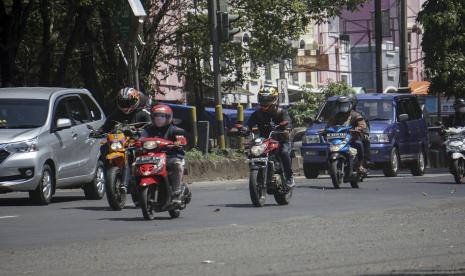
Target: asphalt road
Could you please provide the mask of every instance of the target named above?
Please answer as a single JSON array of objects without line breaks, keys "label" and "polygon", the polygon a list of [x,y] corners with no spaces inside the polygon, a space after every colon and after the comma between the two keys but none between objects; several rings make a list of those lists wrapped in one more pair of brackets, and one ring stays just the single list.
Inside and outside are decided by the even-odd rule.
[{"label": "asphalt road", "polygon": [[394,178],[386,178],[375,175],[363,182],[360,189],[350,189],[347,185],[338,190],[333,190],[327,176],[316,180],[299,179],[290,206],[277,206],[272,196],[267,198],[267,207],[255,208],[251,205],[246,181],[199,183],[191,185],[193,201],[178,219],[170,219],[168,213],[161,213],[155,221],[144,221],[140,210],[132,207],[117,212],[109,210],[106,200],[94,201],[85,200],[80,190],[58,191],[53,202],[50,206],[32,206],[27,199],[27,194],[15,193],[0,195],[0,275],[259,275],[465,275],[465,185],[454,185],[452,176],[446,173],[435,173],[420,177],[412,177],[407,174]]}]

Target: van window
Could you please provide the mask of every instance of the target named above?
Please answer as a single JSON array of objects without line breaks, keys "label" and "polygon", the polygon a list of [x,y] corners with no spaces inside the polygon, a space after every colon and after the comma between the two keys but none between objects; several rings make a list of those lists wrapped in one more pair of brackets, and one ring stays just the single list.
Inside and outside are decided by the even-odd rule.
[{"label": "van window", "polygon": [[393,116],[393,109],[391,100],[358,100],[356,107],[356,110],[363,113],[369,121],[372,120],[392,120]]},{"label": "van window", "polygon": [[408,102],[408,112],[410,119],[415,120],[421,119],[422,117],[422,112],[416,99],[417,98],[410,98],[410,100]]},{"label": "van window", "polygon": [[407,114],[409,115],[409,119],[412,119],[412,114],[410,114],[409,109],[409,100],[407,99],[400,99],[402,100],[398,100],[396,104],[396,114],[398,122],[399,120],[399,116],[402,114]]},{"label": "van window", "polygon": [[102,117],[101,113],[98,107],[94,101],[87,95],[85,94],[81,94],[81,96],[84,102],[87,106],[90,114],[90,116],[93,121],[100,120]]}]

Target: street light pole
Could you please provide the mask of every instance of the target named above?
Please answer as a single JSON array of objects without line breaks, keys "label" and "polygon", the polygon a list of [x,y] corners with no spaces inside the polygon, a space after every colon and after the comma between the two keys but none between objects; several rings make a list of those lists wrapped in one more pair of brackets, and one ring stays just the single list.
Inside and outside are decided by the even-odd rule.
[{"label": "street light pole", "polygon": [[382,19],[381,4],[381,0],[375,0],[375,42],[376,54],[375,52],[376,60],[376,92],[378,93],[382,93],[383,91],[383,85],[382,62]]},{"label": "street light pole", "polygon": [[408,46],[408,42],[407,19],[407,0],[399,0],[400,8],[400,86],[403,90],[408,89],[408,51],[407,53]]}]

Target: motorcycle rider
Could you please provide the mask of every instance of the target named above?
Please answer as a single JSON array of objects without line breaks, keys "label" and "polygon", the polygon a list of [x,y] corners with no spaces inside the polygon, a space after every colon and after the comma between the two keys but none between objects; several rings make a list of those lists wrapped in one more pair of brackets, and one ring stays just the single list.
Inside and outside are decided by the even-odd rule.
[{"label": "motorcycle rider", "polygon": [[[260,109],[256,110],[250,117],[247,125],[250,131],[253,127],[258,126],[261,137],[268,137],[272,129],[270,122],[278,126],[278,130],[285,130],[288,134],[288,129],[292,128],[291,119],[287,111],[279,107],[278,106],[278,92],[276,88],[273,87],[268,89],[262,87],[258,93],[258,102],[260,105]],[[279,153],[282,163],[287,186],[291,188],[295,186],[295,182],[293,177],[293,173],[291,163],[290,150],[289,135],[282,135],[278,141],[280,144]]]},{"label": "motorcycle rider", "polygon": [[140,123],[150,123],[150,112],[144,108],[146,100],[146,96],[141,92],[135,89],[130,87],[126,87],[119,91],[116,99],[117,107],[107,118],[105,122],[99,131],[106,133],[112,131],[117,122]]},{"label": "motorcycle rider", "polygon": [[454,106],[455,113],[447,118],[445,122],[446,127],[465,127],[465,100],[462,98],[457,98],[454,103],[453,108]]},{"label": "motorcycle rider", "polygon": [[[178,127],[172,124],[173,118],[173,111],[168,105],[162,104],[157,104],[151,108],[150,114],[151,120],[151,125],[145,128],[140,138],[156,137],[161,138],[175,142],[175,145],[182,146],[186,145],[186,135],[184,129]],[[172,186],[173,195],[173,203],[181,204],[181,185],[184,168],[184,156],[185,152],[179,147],[167,152],[167,167],[169,180]],[[184,141],[184,143],[180,143],[179,141]]]},{"label": "motorcycle rider", "polygon": [[[147,124],[151,122],[150,113],[144,108],[146,100],[145,95],[136,89],[129,87],[125,87],[118,92],[116,102],[117,106],[107,118],[105,122],[94,134],[98,136],[112,131],[118,122],[136,123]],[[129,170],[126,174],[125,184],[120,187],[123,193],[126,193],[130,185],[130,179]],[[102,156],[106,156],[108,152],[108,146],[103,144],[100,149]],[[128,164],[132,163],[134,156],[130,153],[128,157]],[[107,167],[107,162],[105,162],[105,167]],[[131,135],[126,133],[124,134]]]},{"label": "motorcycle rider", "polygon": [[358,162],[358,170],[362,173],[367,173],[367,170],[364,166],[366,158],[366,145],[363,141],[369,134],[368,126],[366,121],[362,115],[358,112],[354,110],[353,98],[346,96],[341,96],[337,99],[336,108],[336,112],[334,116],[328,121],[328,126],[346,125],[352,127],[352,129],[356,131],[351,142],[352,146],[357,149],[358,154],[360,162]]}]

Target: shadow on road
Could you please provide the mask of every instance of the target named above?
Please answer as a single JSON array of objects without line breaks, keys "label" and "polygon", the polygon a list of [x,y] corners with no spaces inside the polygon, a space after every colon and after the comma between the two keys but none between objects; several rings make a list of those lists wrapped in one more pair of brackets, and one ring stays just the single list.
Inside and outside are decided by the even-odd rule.
[{"label": "shadow on road", "polygon": [[[29,200],[29,198],[25,197],[27,198],[1,198],[0,201],[0,206],[35,206],[38,204],[35,204]],[[70,202],[75,201],[84,200],[86,199],[82,196],[63,196],[59,197],[53,197],[52,200],[51,204],[58,203]]]},{"label": "shadow on road", "polygon": [[[134,217],[116,218],[102,218],[98,220],[113,221],[125,221],[129,222],[140,221],[147,221],[141,216],[139,217]],[[169,217],[155,217],[154,219],[155,221],[168,220],[173,220],[173,218]]]},{"label": "shadow on road", "polygon": [[349,189],[353,189],[350,187],[346,187],[344,186],[337,189],[333,187],[327,186],[317,186],[309,185],[311,186],[305,185],[300,185],[295,188],[301,189],[302,188],[310,189],[325,190],[338,190]]},{"label": "shadow on road", "polygon": [[[251,204],[211,204],[206,206],[211,207],[220,207],[237,208],[258,208],[252,205],[254,204],[249,203]],[[276,204],[266,204],[263,206],[279,206]]]},{"label": "shadow on road", "polygon": [[[108,206],[80,206],[78,207],[74,207],[60,208],[64,210],[69,209],[73,209],[91,211],[111,211],[118,212],[113,210]],[[122,210],[127,209],[138,209],[138,207],[132,206],[127,206]]]}]

